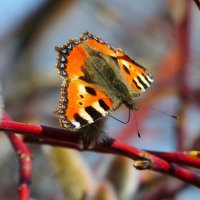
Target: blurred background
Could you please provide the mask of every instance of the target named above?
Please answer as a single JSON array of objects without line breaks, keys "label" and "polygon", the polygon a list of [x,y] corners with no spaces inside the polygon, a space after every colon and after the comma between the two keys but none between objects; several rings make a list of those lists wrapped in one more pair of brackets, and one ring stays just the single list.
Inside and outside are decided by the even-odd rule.
[{"label": "blurred background", "polygon": [[[17,121],[31,123],[36,123],[53,127],[59,127],[59,123],[53,112],[57,108],[60,95],[60,86],[63,79],[58,75],[55,65],[57,55],[53,47],[62,45],[72,38],[77,38],[85,29],[98,36],[113,46],[122,48],[127,54],[153,73],[155,81],[151,88],[136,100],[139,104],[139,109],[136,113],[141,138],[138,138],[134,115],[132,114],[130,123],[125,125],[113,119],[108,117],[104,131],[113,137],[142,149],[161,151],[177,151],[193,149],[200,150],[200,116],[199,112],[200,90],[200,22],[200,12],[193,1],[177,0],[92,0],[57,1],[53,0],[28,0],[9,1],[1,0],[0,5],[0,81],[6,111]],[[168,199],[185,200],[198,198],[200,191],[196,188],[173,178],[147,171],[137,171],[132,167],[133,162],[125,158],[88,152],[79,152],[71,150],[28,144],[34,156],[33,167],[33,174],[31,190],[31,197],[35,199],[55,200],[72,199],[121,199],[125,200]],[[1,133],[0,138],[0,199],[11,200],[17,199],[18,169],[18,164],[16,156],[6,136]],[[123,106],[112,115],[126,121],[128,114],[128,109]],[[179,115],[178,121],[149,108],[148,105],[174,115]]]}]

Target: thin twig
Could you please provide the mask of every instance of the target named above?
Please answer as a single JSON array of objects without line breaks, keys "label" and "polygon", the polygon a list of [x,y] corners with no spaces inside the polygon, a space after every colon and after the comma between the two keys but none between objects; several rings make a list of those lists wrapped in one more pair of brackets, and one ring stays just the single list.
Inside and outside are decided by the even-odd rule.
[{"label": "thin twig", "polygon": [[172,162],[178,164],[182,164],[198,168],[200,169],[200,158],[199,160],[200,155],[200,151],[193,151],[177,152],[162,152],[152,151],[148,151],[148,152],[153,154],[159,157],[168,161],[168,162]]},{"label": "thin twig", "polygon": [[[19,185],[18,189],[19,195],[19,200],[29,200],[30,198],[30,187],[32,172],[32,156],[30,151],[27,147],[23,140],[22,140],[21,136],[14,133],[14,134],[8,131],[7,130],[7,135],[17,155],[19,162],[20,169],[19,180]],[[5,112],[3,118],[9,120],[10,118]]]}]

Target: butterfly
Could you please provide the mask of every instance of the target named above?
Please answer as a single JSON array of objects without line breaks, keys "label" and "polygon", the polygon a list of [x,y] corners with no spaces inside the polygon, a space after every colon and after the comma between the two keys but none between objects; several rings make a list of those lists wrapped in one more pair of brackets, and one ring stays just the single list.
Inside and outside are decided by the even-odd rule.
[{"label": "butterfly", "polygon": [[62,46],[54,48],[58,52],[56,66],[63,79],[61,90],[61,97],[59,101],[59,105],[55,112],[59,120],[61,126],[69,130],[74,131],[93,123],[109,114],[118,108],[121,104],[125,104],[130,109],[136,109],[136,105],[134,97],[137,97],[149,87],[153,81],[153,78],[149,71],[137,63],[124,52],[121,49],[112,47],[106,42],[100,38],[86,31],[81,34],[80,39],[72,39]]}]

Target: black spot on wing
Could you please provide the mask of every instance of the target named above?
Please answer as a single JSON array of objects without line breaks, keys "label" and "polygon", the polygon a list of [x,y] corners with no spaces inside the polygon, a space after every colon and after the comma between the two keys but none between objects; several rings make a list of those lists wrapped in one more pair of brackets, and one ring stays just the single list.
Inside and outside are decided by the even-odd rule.
[{"label": "black spot on wing", "polygon": [[148,76],[142,73],[142,75],[149,84],[153,83],[146,77]]},{"label": "black spot on wing", "polygon": [[87,92],[88,93],[94,96],[96,96],[96,92],[92,87],[86,86],[85,87],[85,88]]},{"label": "black spot on wing", "polygon": [[82,118],[77,112],[74,116],[75,121],[79,122],[81,126],[88,124],[88,121],[83,118]]},{"label": "black spot on wing", "polygon": [[134,79],[132,80],[136,87],[140,90],[142,90],[142,89],[137,83]]},{"label": "black spot on wing", "polygon": [[126,73],[130,75],[130,72],[128,68],[124,65],[123,64],[123,68]]},{"label": "black spot on wing", "polygon": [[108,105],[107,107],[107,104],[102,100],[104,99],[99,99],[101,100],[98,100],[100,106],[106,111],[108,111],[110,109]]},{"label": "black spot on wing", "polygon": [[118,61],[116,57],[111,57],[117,67],[119,67]]},{"label": "black spot on wing", "polygon": [[89,106],[85,108],[85,110],[90,116],[93,120],[94,121],[102,117],[102,114],[96,110],[96,109],[91,106]]},{"label": "black spot on wing", "polygon": [[146,83],[145,84],[139,76],[137,76],[138,81],[141,83],[145,90],[146,89],[148,88],[148,84],[147,86]]}]

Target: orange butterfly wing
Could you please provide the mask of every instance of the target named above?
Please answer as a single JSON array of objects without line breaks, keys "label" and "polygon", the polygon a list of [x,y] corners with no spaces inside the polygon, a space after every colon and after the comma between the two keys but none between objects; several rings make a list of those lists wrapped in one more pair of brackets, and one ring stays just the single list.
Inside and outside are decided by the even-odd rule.
[{"label": "orange butterfly wing", "polygon": [[84,44],[96,51],[111,57],[115,61],[117,70],[122,74],[126,81],[133,89],[137,96],[148,88],[153,81],[151,74],[148,71],[126,55],[122,50],[113,48],[100,38],[91,34],[86,31],[81,35],[80,39],[75,39],[71,40],[66,44],[60,47],[55,47],[58,54],[56,66],[60,74],[64,79],[61,91],[61,96],[58,109],[55,112],[59,119],[61,126],[71,130],[76,130],[89,124],[105,116],[117,108],[120,104],[121,100],[115,102],[107,95],[105,91],[100,88],[96,85],[89,82],[84,78],[84,65],[90,56],[85,48]]},{"label": "orange butterfly wing", "polygon": [[61,90],[61,96],[58,109],[55,112],[60,122],[61,126],[66,128],[70,130],[76,130],[89,124],[105,116],[109,113],[112,112],[112,108],[116,107],[112,101],[106,94],[105,92],[101,90],[98,86],[88,82],[84,78],[84,65],[87,60],[89,56],[82,43],[84,42],[88,44],[91,48],[96,45],[99,51],[105,51],[110,54],[114,53],[107,47],[103,44],[102,45],[97,43],[91,38],[92,36],[90,33],[86,32],[82,34],[79,40],[75,39],[74,40],[70,40],[67,44],[60,47],[56,47],[56,51],[58,52],[56,67],[58,69],[59,73],[64,79]]},{"label": "orange butterfly wing", "polygon": [[[58,54],[56,65],[57,70],[58,68],[59,73],[63,78],[67,78],[71,79],[71,78],[84,76],[84,74],[81,68],[84,64],[88,58],[88,55],[83,46],[79,45],[78,40],[70,40],[67,44],[60,47],[56,47],[56,52],[57,50]],[[78,43],[76,46],[76,42]]]},{"label": "orange butterfly wing", "polygon": [[89,36],[85,42],[91,48],[113,58],[116,58],[122,74],[135,91],[140,93],[145,91],[152,84],[153,80],[152,76],[149,71],[137,63],[123,52],[121,49],[112,48],[108,43],[102,40],[102,39],[87,32],[86,32],[82,34],[82,37],[89,34]]},{"label": "orange butterfly wing", "polygon": [[61,97],[60,101],[59,108],[55,111],[59,119],[61,126],[73,130],[75,130],[87,125],[107,115],[111,111],[112,105],[112,100],[105,95],[104,92],[100,91],[98,87],[94,85],[79,79],[74,79],[69,82],[66,78],[63,82],[61,92]]},{"label": "orange butterfly wing", "polygon": [[95,50],[104,54],[112,57],[116,57],[116,52],[114,48],[113,48],[106,42],[100,38],[91,34],[87,32],[86,32],[82,34],[82,37],[84,37],[86,33],[87,35],[89,34],[90,38],[89,36],[85,42],[89,47]]},{"label": "orange butterfly wing", "polygon": [[139,92],[143,92],[152,84],[153,80],[152,76],[149,71],[137,63],[123,52],[121,49],[117,49],[117,54],[116,52],[118,63],[120,67],[122,75],[123,75],[135,91],[141,93]]}]

